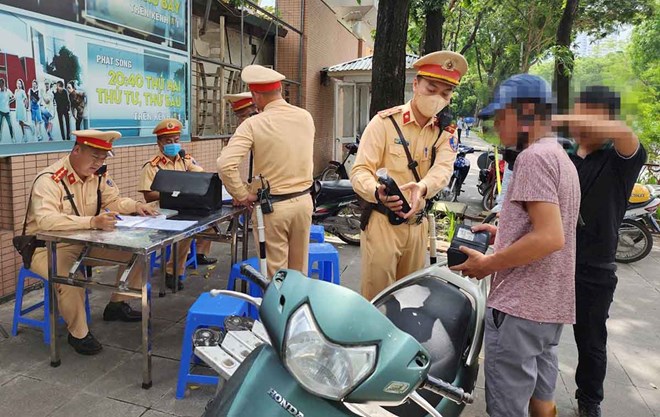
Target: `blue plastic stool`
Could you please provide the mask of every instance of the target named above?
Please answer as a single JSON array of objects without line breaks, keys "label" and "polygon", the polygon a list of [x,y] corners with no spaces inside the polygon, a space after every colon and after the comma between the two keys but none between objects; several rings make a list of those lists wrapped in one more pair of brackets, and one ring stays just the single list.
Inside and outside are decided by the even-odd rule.
[{"label": "blue plastic stool", "polygon": [[234,315],[237,316],[248,316],[248,302],[230,296],[220,295],[213,298],[209,292],[200,295],[190,308],[187,315],[186,324],[182,345],[182,350],[176,390],[176,399],[183,399],[185,394],[185,390],[188,383],[192,383],[214,385],[218,385],[218,377],[216,376],[194,374],[190,373],[190,363],[193,356],[193,346],[192,341],[195,330],[200,327],[205,327],[214,326],[224,329],[224,321],[226,317]]},{"label": "blue plastic stool", "polygon": [[[25,325],[33,327],[40,328],[43,332],[44,343],[50,344],[50,324],[48,316],[49,308],[49,287],[46,279],[39,275],[23,267],[20,268],[16,288],[16,297],[11,334],[16,337],[19,323]],[[41,280],[44,284],[44,300],[33,305],[23,309],[23,301],[25,280],[30,278]],[[44,312],[44,316],[42,320],[27,317],[26,314],[43,307]],[[91,323],[91,313],[88,296],[88,291],[85,292],[85,307],[87,322]],[[59,317],[59,322],[63,322],[63,318]]]},{"label": "blue plastic stool", "polygon": [[[241,274],[240,269],[242,264],[247,264],[258,270],[260,269],[259,258],[253,257],[243,261],[239,262],[233,265],[230,274],[227,287],[228,290],[234,290],[237,279],[248,281],[248,294],[253,297],[263,297],[263,291],[256,285],[249,281]],[[249,303],[248,305],[249,316],[257,320],[259,319],[257,308]]]},{"label": "blue plastic stool", "polygon": [[[196,239],[193,239],[191,243],[190,250],[186,262],[184,266],[184,270],[180,276],[179,276],[182,281],[186,279],[187,275],[185,269],[192,265],[193,269],[198,269],[197,256]],[[154,275],[154,270],[161,267],[161,263],[160,261],[161,255],[157,254],[159,252],[152,252],[150,260],[150,275]],[[171,245],[166,247],[166,261],[169,261],[171,254]]]},{"label": "blue plastic stool", "polygon": [[310,241],[313,242],[320,243],[324,243],[325,241],[324,237],[325,235],[324,227],[321,225],[311,225],[310,232]]},{"label": "blue plastic stool", "polygon": [[[331,243],[310,243],[309,246],[308,269],[308,275],[311,277],[314,272],[319,273],[319,279],[325,281],[340,285],[339,262],[339,255],[337,250]],[[315,264],[318,264],[317,268],[313,268]]]}]

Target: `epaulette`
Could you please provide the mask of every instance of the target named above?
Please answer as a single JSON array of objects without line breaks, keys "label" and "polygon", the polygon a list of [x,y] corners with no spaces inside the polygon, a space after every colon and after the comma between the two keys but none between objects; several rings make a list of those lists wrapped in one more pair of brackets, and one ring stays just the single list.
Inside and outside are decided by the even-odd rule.
[{"label": "epaulette", "polygon": [[401,112],[403,108],[401,107],[403,106],[397,106],[385,110],[379,111],[378,114],[381,118],[385,118],[390,116]]},{"label": "epaulette", "polygon": [[161,159],[160,156],[155,156],[149,163],[154,167],[156,167]]},{"label": "epaulette", "polygon": [[185,159],[189,160],[193,159],[192,158],[190,154],[185,154]]},{"label": "epaulette", "polygon": [[57,183],[67,174],[67,169],[64,167],[62,167],[54,173],[51,177],[51,179]]},{"label": "epaulette", "polygon": [[446,126],[444,130],[448,132],[453,135],[455,133],[456,127],[455,125],[451,124],[447,126]]}]

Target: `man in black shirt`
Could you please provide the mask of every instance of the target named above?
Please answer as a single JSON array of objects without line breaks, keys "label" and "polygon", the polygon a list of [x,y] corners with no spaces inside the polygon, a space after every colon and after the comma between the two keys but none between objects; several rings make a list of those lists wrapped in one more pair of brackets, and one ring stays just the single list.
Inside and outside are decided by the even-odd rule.
[{"label": "man in black shirt", "polygon": [[577,230],[576,263],[576,321],[574,333],[579,355],[576,377],[579,417],[601,417],[600,404],[604,398],[603,383],[605,377],[607,360],[606,349],[607,335],[606,322],[617,282],[615,256],[618,240],[618,231],[625,213],[628,200],[647,154],[636,136],[626,124],[617,118],[620,107],[620,96],[605,87],[590,87],[581,93],[576,102],[572,114],[553,117],[560,124],[567,124],[577,144],[571,155],[580,179],[582,199],[580,210],[581,218]]},{"label": "man in black shirt", "polygon": [[[58,80],[56,90],[54,93],[54,100],[56,104],[58,117],[62,139],[63,140],[70,140],[70,107],[69,96],[68,92],[64,88],[64,83]],[[66,137],[64,127],[66,123]]]}]

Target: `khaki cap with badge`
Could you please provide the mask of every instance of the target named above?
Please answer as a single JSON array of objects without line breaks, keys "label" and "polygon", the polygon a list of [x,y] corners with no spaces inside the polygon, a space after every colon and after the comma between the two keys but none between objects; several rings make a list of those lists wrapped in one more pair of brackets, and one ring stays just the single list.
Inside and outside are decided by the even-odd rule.
[{"label": "khaki cap with badge", "polygon": [[436,80],[439,80],[454,86],[459,85],[461,79],[468,70],[468,64],[464,57],[460,54],[450,51],[438,51],[423,56],[413,63],[413,67],[418,70],[417,75]]},{"label": "khaki cap with badge", "polygon": [[113,142],[122,136],[120,132],[116,131],[102,131],[91,129],[86,130],[80,130],[71,132],[76,136],[76,144],[85,145],[99,149],[109,151],[111,151]]},{"label": "khaki cap with badge", "polygon": [[281,81],[286,78],[283,74],[268,68],[258,65],[249,65],[244,68],[241,73],[241,79],[248,85],[251,92],[263,93],[277,90],[282,86]]},{"label": "khaki cap with badge", "polygon": [[158,137],[170,135],[178,135],[182,133],[183,124],[179,120],[172,118],[166,118],[157,124],[153,131]]},{"label": "khaki cap with badge", "polygon": [[229,102],[231,106],[233,111],[236,112],[243,109],[253,105],[253,101],[251,92],[242,92],[237,94],[226,94],[223,98]]}]

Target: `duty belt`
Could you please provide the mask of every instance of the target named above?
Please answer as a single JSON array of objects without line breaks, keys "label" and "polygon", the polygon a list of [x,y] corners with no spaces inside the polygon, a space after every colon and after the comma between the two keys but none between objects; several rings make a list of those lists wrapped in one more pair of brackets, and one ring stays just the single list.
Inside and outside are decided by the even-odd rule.
[{"label": "duty belt", "polygon": [[[416,213],[416,215],[410,218],[406,221],[400,224],[409,224],[416,225],[421,224],[425,215],[425,210],[421,210]],[[371,204],[374,210],[386,216],[388,216],[389,209],[382,204]]]},{"label": "duty belt", "polygon": [[277,195],[272,195],[271,193],[271,201],[274,203],[288,200],[308,194],[311,192],[311,188],[301,191],[292,193]]}]

